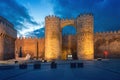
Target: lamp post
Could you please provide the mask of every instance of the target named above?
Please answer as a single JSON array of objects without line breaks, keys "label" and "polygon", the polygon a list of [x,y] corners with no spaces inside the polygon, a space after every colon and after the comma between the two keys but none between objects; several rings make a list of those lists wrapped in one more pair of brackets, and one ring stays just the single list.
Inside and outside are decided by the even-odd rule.
[{"label": "lamp post", "polygon": [[37,50],[37,61],[39,56],[38,53],[38,40],[36,44]]}]

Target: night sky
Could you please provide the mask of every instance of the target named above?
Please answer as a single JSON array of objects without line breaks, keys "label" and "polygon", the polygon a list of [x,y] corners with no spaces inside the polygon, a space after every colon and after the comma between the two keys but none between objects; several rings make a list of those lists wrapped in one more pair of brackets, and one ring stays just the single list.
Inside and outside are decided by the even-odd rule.
[{"label": "night sky", "polygon": [[[120,30],[120,0],[0,0],[0,16],[2,16],[4,17],[14,24],[15,29],[18,31],[18,36],[29,36],[44,37],[44,20],[45,16],[51,15],[55,15],[60,17],[63,18],[71,18],[71,17],[75,18],[81,13],[93,13],[94,15],[94,31],[96,32],[113,31],[117,30],[116,31]],[[67,28],[63,28],[63,33],[72,34],[76,33],[75,32],[75,29],[72,27],[65,27]]]}]

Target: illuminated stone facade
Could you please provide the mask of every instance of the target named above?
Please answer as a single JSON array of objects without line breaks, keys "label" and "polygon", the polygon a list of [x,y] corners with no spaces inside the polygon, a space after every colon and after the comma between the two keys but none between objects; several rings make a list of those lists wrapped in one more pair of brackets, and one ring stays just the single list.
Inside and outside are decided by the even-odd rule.
[{"label": "illuminated stone facade", "polygon": [[93,33],[94,33],[93,30],[93,24],[94,26],[93,22],[93,18],[92,14],[87,14],[89,15],[84,14],[82,15],[80,15],[77,19],[77,54],[79,59],[87,60],[91,60],[94,59],[94,48]]},{"label": "illuminated stone facade", "polygon": [[77,51],[78,59],[89,60],[95,59],[94,58],[94,49],[93,45],[94,47],[93,38],[93,15],[91,14],[81,14],[83,15],[79,15],[76,19],[60,19],[59,17],[53,16],[47,16],[45,19],[45,58],[48,59],[52,60],[53,59],[58,59],[63,55],[61,54],[62,48],[61,50],[62,42],[61,44],[62,40],[61,38],[62,38],[61,34],[62,28],[66,26],[71,25],[75,27],[77,31]]},{"label": "illuminated stone facade", "polygon": [[60,59],[61,49],[61,38],[60,34],[61,36],[60,22],[60,18],[53,16],[49,16],[45,18],[45,59],[50,60],[56,59]]},{"label": "illuminated stone facade", "polygon": [[[12,24],[5,19],[1,17],[0,18],[0,60],[10,59],[15,57],[15,54],[18,58],[20,54],[20,52],[22,53],[22,57],[24,57],[28,54],[30,54],[32,58],[43,58],[49,60],[60,59],[65,60],[67,59],[67,55],[72,54],[74,59],[92,60],[92,59],[100,57],[105,58],[104,51],[107,51],[108,53],[107,57],[110,58],[120,58],[120,31],[116,32],[117,31],[113,32],[96,33],[94,34],[93,30],[94,26],[93,25],[94,21],[93,16],[92,14],[81,14],[75,19],[60,19],[59,17],[53,16],[47,16],[45,19],[45,38],[33,38],[31,37],[27,38],[21,37],[23,38],[16,38],[17,34],[15,29],[14,29]],[[62,36],[62,30],[65,26],[69,26],[67,25],[73,26],[76,30],[77,31],[76,35],[74,35]]]},{"label": "illuminated stone facade", "polygon": [[5,60],[14,58],[15,57],[14,53],[15,54],[14,52],[15,48],[15,42],[17,35],[17,31],[14,29],[13,24],[12,24],[4,18],[2,17],[0,17],[0,60]]},{"label": "illuminated stone facade", "polygon": [[[108,51],[108,55],[107,58],[120,58],[120,48],[119,50],[120,46],[120,31],[113,31],[115,32],[111,32],[95,33],[94,36],[94,56],[95,58],[99,58],[100,57],[105,58],[104,51]],[[20,49],[21,46],[22,48],[22,52],[24,57],[28,52],[30,54],[30,52],[33,58],[35,57],[36,59],[37,55],[36,51],[37,51],[36,47],[33,47],[34,43],[35,45],[38,39],[39,41],[38,45],[39,44],[38,48],[39,50],[38,52],[39,58],[44,58],[45,45],[44,38],[36,39],[38,38],[18,38],[16,41],[17,52],[19,53]],[[66,60],[67,59],[67,55],[69,54],[76,55],[77,53],[77,36],[75,35],[65,35],[67,36],[62,36],[62,47],[61,58],[62,60]],[[25,46],[26,48],[26,49],[24,48]],[[75,58],[74,58],[72,59],[77,59]],[[27,52],[25,52],[26,50]]]},{"label": "illuminated stone facade", "polygon": [[116,31],[112,32],[113,31],[109,32],[97,33],[94,34],[94,44],[95,58],[96,58],[100,57],[105,58],[104,51],[107,51],[108,53],[107,58],[120,58],[120,31]]},{"label": "illuminated stone facade", "polygon": [[16,57],[19,57],[20,51],[21,49],[22,57],[24,57],[28,54],[32,55],[31,56],[31,58],[43,58],[44,56],[44,48],[45,44],[44,41],[45,43],[44,38],[39,39],[37,38],[33,38],[31,37],[27,38],[21,37],[23,38],[17,38],[15,42],[15,47],[16,45],[15,49]]},{"label": "illuminated stone facade", "polygon": [[[79,16],[75,19],[60,19],[59,17],[51,16],[47,16],[45,20],[45,38],[43,38],[39,39],[39,43],[41,43],[42,44],[38,46],[38,49],[42,51],[40,53],[38,50],[38,55],[42,55],[38,57],[40,58],[44,58],[48,60],[55,59],[61,59],[66,60],[68,54],[76,55],[77,54],[78,59],[90,60],[96,58],[100,57],[104,58],[104,52],[105,50],[108,51],[108,58],[120,58],[120,52],[119,47],[120,49],[120,43],[119,39],[120,35],[120,31],[116,32],[97,33],[94,34],[93,29],[93,27],[94,20],[93,19],[93,15],[89,14],[84,14]],[[37,57],[36,48],[32,46],[33,44],[35,47],[36,41],[36,39],[35,38],[31,38],[33,39],[32,42],[29,42],[30,40],[26,38],[25,39],[21,39],[24,44],[25,45],[21,45],[23,54],[25,55],[25,50],[28,50],[32,52],[32,57],[36,57]],[[77,34],[75,35],[62,36],[62,28],[63,28],[68,25],[69,25],[73,26],[77,31]],[[20,41],[20,39],[17,39],[15,43],[19,45],[22,43],[18,44]],[[23,47],[26,46],[26,49]],[[35,48],[34,50],[31,49]],[[20,46],[19,47],[20,49]],[[29,48],[30,47],[32,48]],[[34,53],[34,56],[33,55]]]}]

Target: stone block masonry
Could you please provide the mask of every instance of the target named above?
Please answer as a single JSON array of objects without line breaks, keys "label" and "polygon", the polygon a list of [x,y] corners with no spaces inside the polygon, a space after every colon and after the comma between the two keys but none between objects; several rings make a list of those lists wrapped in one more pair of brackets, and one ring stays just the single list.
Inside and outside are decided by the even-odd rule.
[{"label": "stone block masonry", "polygon": [[79,59],[87,60],[91,60],[94,59],[94,44],[93,39],[94,35],[93,37],[94,32],[93,31],[94,19],[92,14],[83,14],[77,17],[77,54]]},{"label": "stone block masonry", "polygon": [[30,38],[25,38],[21,37],[23,38],[17,38],[17,40],[15,42],[15,51],[16,57],[19,57],[20,51],[20,49],[22,53],[22,57],[24,57],[28,54],[31,55],[31,58],[44,58],[44,46],[45,48],[44,38],[36,38],[28,37]]}]

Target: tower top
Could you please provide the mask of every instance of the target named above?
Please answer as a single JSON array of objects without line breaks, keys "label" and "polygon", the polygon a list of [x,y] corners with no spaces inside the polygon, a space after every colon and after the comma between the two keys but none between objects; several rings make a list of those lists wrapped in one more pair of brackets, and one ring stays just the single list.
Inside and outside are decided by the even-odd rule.
[{"label": "tower top", "polygon": [[46,16],[45,19],[60,19],[60,18],[54,15],[48,15],[50,16]]},{"label": "tower top", "polygon": [[78,15],[78,17],[85,16],[93,16],[93,13],[80,13],[82,14]]}]

